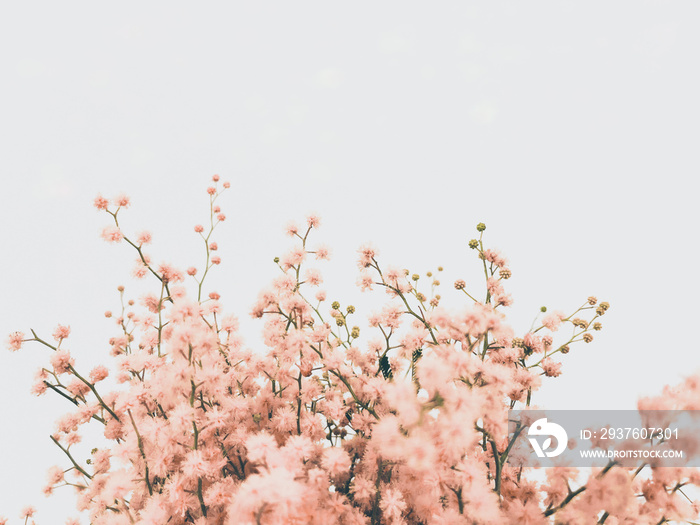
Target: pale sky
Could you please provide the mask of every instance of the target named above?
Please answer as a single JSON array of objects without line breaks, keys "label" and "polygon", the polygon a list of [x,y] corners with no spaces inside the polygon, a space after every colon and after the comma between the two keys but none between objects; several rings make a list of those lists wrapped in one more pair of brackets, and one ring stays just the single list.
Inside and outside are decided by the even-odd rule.
[{"label": "pale sky", "polygon": [[[510,260],[513,278],[505,284],[516,300],[509,313],[516,330],[526,332],[540,305],[571,312],[592,293],[612,305],[593,344],[576,346],[564,361],[564,375],[546,382],[534,401],[553,409],[635,408],[635,401],[699,369],[697,203],[699,98],[697,4],[692,2],[534,2],[354,3],[173,3],[20,2],[0,10],[2,93],[0,104],[1,237],[0,292],[3,301],[0,334],[33,328],[48,336],[58,322],[72,325],[70,347],[83,369],[106,360],[112,326],[101,313],[118,308],[117,284],[138,291],[130,276],[134,256],[122,245],[107,245],[98,236],[107,219],[91,207],[96,194],[128,193],[134,203],[123,218],[127,232],[148,228],[154,235],[153,257],[186,267],[203,259],[192,227],[207,214],[206,185],[214,172],[233,185],[221,201],[228,218],[218,235],[223,263],[212,279],[227,309],[240,315],[252,346],[261,326],[247,320],[252,300],[277,270],[271,260],[290,244],[283,231],[286,222],[314,211],[324,219],[316,238],[332,246],[333,260],[325,265],[329,297],[347,303],[357,301],[355,251],[366,240],[380,247],[382,261],[422,273],[443,264],[445,297],[458,277],[478,291],[483,286],[477,260],[467,246],[477,222],[486,222],[486,244],[501,249]],[[38,347],[28,346],[18,353],[0,352],[0,386],[5,402],[0,405],[0,513],[15,520],[23,504],[35,503],[40,524],[62,523],[72,507],[73,495],[65,489],[49,500],[40,495],[49,465],[66,463],[48,437],[61,410],[70,408],[57,399],[29,395],[34,371],[50,357]]]}]

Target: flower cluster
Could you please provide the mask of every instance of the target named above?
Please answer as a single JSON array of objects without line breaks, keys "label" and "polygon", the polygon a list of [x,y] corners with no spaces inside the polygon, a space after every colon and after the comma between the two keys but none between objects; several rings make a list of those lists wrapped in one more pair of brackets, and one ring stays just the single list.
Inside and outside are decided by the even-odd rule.
[{"label": "flower cluster", "polygon": [[[115,364],[81,373],[65,344],[71,329],[60,325],[54,332],[55,345],[36,334],[11,333],[7,346],[16,351],[27,341],[38,342],[50,351],[49,365],[39,370],[33,390],[38,396],[50,390],[64,398],[71,409],[59,418],[52,440],[66,455],[66,465],[49,469],[46,493],[63,486],[74,487],[78,508],[94,525],[161,524],[509,524],[647,524],[694,517],[698,509],[681,499],[680,486],[699,482],[697,473],[680,469],[640,478],[637,472],[611,465],[580,482],[575,468],[549,469],[546,480],[529,480],[524,472],[509,465],[508,409],[529,405],[543,378],[560,376],[563,364],[557,360],[579,341],[590,342],[609,306],[592,297],[573,313],[549,312],[527,333],[515,333],[502,311],[513,302],[502,283],[512,275],[503,255],[483,245],[484,224],[478,224],[479,239],[468,242],[482,260],[486,283],[480,297],[460,279],[454,287],[468,299],[463,309],[449,310],[440,306],[438,273],[428,272],[428,289],[420,289],[421,276],[398,268],[380,266],[377,249],[366,244],[358,251],[359,286],[370,293],[385,292],[363,330],[353,319],[356,307],[327,301],[322,275],[314,262],[329,258],[326,246],[310,247],[310,234],[321,225],[318,216],[309,216],[303,227],[290,223],[286,232],[297,241],[292,249],[275,260],[281,272],[260,294],[250,312],[263,321],[264,350],[245,347],[236,316],[224,313],[218,292],[204,293],[205,276],[220,261],[212,233],[225,216],[216,202],[222,190],[216,175],[207,191],[210,202],[209,226],[196,225],[206,256],[204,267],[181,271],[166,263],[154,264],[144,250],[152,236],[146,232],[130,238],[119,228],[118,213],[130,205],[128,197],[97,198],[94,205],[114,218],[102,235],[108,242],[127,242],[137,253],[136,277],[154,276],[157,287],[138,301],[128,300],[117,315],[107,311],[120,330],[108,343]],[[75,457],[74,448],[85,425],[100,425],[109,445],[94,449],[88,458]],[[699,382],[672,395],[686,405],[698,399]],[[121,385],[108,393],[101,390],[109,376]],[[21,514],[26,523],[35,513],[30,506]],[[194,293],[186,292],[187,278],[194,281]],[[567,324],[572,332],[555,344]]]}]

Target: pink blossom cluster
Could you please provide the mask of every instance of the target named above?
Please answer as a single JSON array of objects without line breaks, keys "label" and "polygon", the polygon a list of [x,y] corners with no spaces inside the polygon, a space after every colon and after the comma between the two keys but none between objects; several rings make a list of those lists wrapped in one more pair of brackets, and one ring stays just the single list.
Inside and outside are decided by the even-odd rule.
[{"label": "pink blossom cluster", "polygon": [[[205,266],[183,272],[168,264],[154,265],[143,249],[152,236],[143,232],[133,241],[119,229],[117,212],[130,204],[124,195],[111,202],[99,196],[94,205],[112,216],[115,223],[104,236],[109,241],[124,240],[137,251],[137,276],[153,275],[158,286],[139,301],[130,300],[114,318],[120,331],[108,343],[114,362],[82,374],[64,343],[71,329],[60,325],[54,332],[55,345],[36,335],[10,334],[7,346],[17,351],[25,341],[36,341],[50,350],[49,364],[38,372],[33,391],[40,395],[50,390],[64,398],[70,409],[58,419],[51,439],[66,455],[66,464],[49,468],[46,494],[66,485],[76,491],[77,509],[96,525],[369,524],[653,524],[696,517],[699,509],[682,498],[680,487],[700,482],[697,471],[686,469],[655,469],[645,478],[636,471],[609,465],[582,481],[576,468],[548,468],[545,480],[535,481],[506,461],[510,450],[506,415],[511,407],[528,406],[544,377],[560,376],[563,364],[557,359],[579,341],[590,342],[609,306],[591,297],[570,316],[557,312],[544,316],[539,326],[519,335],[508,325],[503,309],[513,302],[502,284],[511,274],[502,255],[473,240],[487,276],[481,301],[460,280],[455,287],[470,297],[465,308],[452,310],[441,307],[436,278],[425,292],[418,275],[393,267],[381,268],[376,248],[366,244],[359,251],[360,287],[379,295],[376,311],[368,313],[368,337],[355,325],[356,307],[326,300],[321,271],[312,262],[329,258],[326,246],[310,247],[309,234],[321,224],[318,216],[310,216],[303,227],[291,223],[286,230],[297,244],[276,260],[281,273],[261,293],[250,311],[263,321],[264,349],[246,348],[236,316],[224,313],[218,292],[203,295],[204,277],[219,261],[211,234],[225,217],[215,201],[221,192],[217,175],[209,189],[210,221],[194,229],[204,240]],[[99,425],[110,445],[93,449],[88,458],[73,455],[85,425]],[[698,406],[700,381],[664,394],[668,403]],[[553,333],[568,323],[572,335],[555,344]],[[110,374],[121,386],[105,393],[101,388]],[[29,506],[20,516],[26,523],[36,512]],[[186,274],[194,283],[194,293],[186,291]],[[644,400],[644,407],[659,405],[659,400]]]}]

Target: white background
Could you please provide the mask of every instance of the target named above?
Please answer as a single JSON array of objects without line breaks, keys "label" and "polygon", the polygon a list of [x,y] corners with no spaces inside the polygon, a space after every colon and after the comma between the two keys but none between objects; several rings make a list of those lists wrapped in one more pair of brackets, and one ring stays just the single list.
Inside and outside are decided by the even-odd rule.
[{"label": "white background", "polygon": [[[316,210],[324,220],[317,237],[333,247],[333,260],[326,265],[330,300],[357,301],[355,249],[371,239],[381,249],[381,260],[421,272],[445,265],[444,296],[459,276],[481,294],[481,272],[468,243],[478,222],[487,223],[486,242],[507,254],[514,276],[506,285],[515,298],[510,317],[517,330],[524,333],[540,306],[571,311],[593,293],[612,305],[593,344],[576,346],[565,359],[564,376],[547,382],[534,401],[551,408],[633,408],[639,395],[651,395],[699,368],[698,342],[697,197],[699,104],[697,8],[690,2],[563,2],[521,3],[300,3],[121,3],[110,7],[92,2],[21,2],[0,12],[2,91],[0,106],[1,334],[33,328],[48,336],[58,321],[73,327],[68,344],[83,369],[105,360],[113,327],[101,314],[118,308],[117,284],[126,284],[130,297],[143,287],[129,278],[134,256],[124,245],[107,245],[98,236],[108,217],[91,208],[95,194],[128,193],[134,203],[123,217],[127,233],[146,228],[154,233],[153,259],[201,266],[203,256],[192,227],[206,218],[208,179],[216,172],[233,185],[221,200],[228,219],[218,234],[223,263],[211,280],[227,308],[242,317],[247,340],[255,346],[259,325],[247,320],[251,302],[276,271],[271,259],[290,243],[282,234],[285,222]],[[59,400],[29,396],[34,369],[48,362],[48,353],[35,345],[16,353],[0,353],[0,513],[16,520],[21,505],[36,503],[41,524],[62,523],[73,503],[68,489],[47,500],[40,494],[48,465],[66,463],[48,438],[60,409],[70,408]]]}]

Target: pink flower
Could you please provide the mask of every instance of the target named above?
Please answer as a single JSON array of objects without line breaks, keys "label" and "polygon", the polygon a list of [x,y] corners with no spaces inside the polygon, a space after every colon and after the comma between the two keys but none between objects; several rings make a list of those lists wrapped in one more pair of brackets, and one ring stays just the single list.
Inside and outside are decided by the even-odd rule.
[{"label": "pink flower", "polygon": [[213,187],[208,187],[207,189],[207,193],[210,195],[214,195],[216,193],[216,189]]},{"label": "pink flower", "polygon": [[331,476],[337,476],[346,472],[349,470],[351,463],[350,457],[343,449],[336,447],[325,448],[323,453],[322,464]]},{"label": "pink flower", "polygon": [[70,366],[74,363],[68,350],[62,349],[54,352],[50,359],[51,364],[54,369],[56,373],[60,374],[69,372]]},{"label": "pink flower", "polygon": [[212,179],[214,182],[218,182],[220,179],[219,175],[218,174],[214,174],[212,177]]},{"label": "pink flower", "polygon": [[189,267],[187,270],[187,274],[191,276],[192,276],[196,275],[197,271],[196,267]]},{"label": "pink flower", "polygon": [[54,466],[49,469],[48,474],[48,482],[50,485],[54,485],[60,482],[64,479],[64,472],[62,468],[57,466]]},{"label": "pink flower", "polygon": [[152,239],[152,236],[150,232],[146,231],[143,231],[137,235],[137,244],[140,245],[144,245],[150,243]]},{"label": "pink flower", "polygon": [[391,520],[400,520],[402,513],[406,508],[406,504],[403,499],[401,492],[395,489],[386,489],[383,493],[380,502],[380,507],[387,518]]},{"label": "pink flower", "polygon": [[221,258],[218,256],[212,256],[211,259],[212,264],[217,265],[221,263]]},{"label": "pink flower", "polygon": [[123,234],[119,228],[115,226],[109,226],[104,228],[101,235],[103,239],[109,242],[119,242],[123,239]]},{"label": "pink flower", "polygon": [[328,260],[330,257],[330,251],[328,247],[324,245],[320,245],[315,249],[314,254],[315,252],[315,258],[318,260]]},{"label": "pink flower", "polygon": [[373,260],[376,256],[378,252],[374,246],[370,243],[366,243],[361,246],[358,250],[359,257],[358,260],[358,265],[360,269],[368,267],[373,264]]},{"label": "pink flower", "polygon": [[285,227],[285,231],[287,235],[292,237],[296,235],[298,235],[299,230],[298,225],[294,222],[289,221]]},{"label": "pink flower", "polygon": [[227,181],[223,183],[223,187],[227,189],[230,187],[230,182]]},{"label": "pink flower", "polygon": [[20,518],[23,519],[31,517],[33,517],[36,512],[36,509],[32,506],[26,506],[21,510],[20,514]]},{"label": "pink flower", "polygon": [[194,230],[194,231],[198,233],[202,233],[204,231],[204,227],[201,225],[195,225]]},{"label": "pink flower", "polygon": [[92,383],[96,383],[103,380],[108,377],[109,373],[107,367],[99,365],[92,369],[89,375],[89,378]]},{"label": "pink flower", "polygon": [[70,326],[68,326],[58,325],[52,334],[54,339],[57,341],[59,341],[68,337],[70,333]]},{"label": "pink flower", "polygon": [[93,203],[95,207],[99,210],[105,210],[108,208],[108,204],[109,204],[108,200],[100,195],[99,195],[94,199]]},{"label": "pink flower", "polygon": [[542,320],[542,325],[551,331],[557,331],[560,325],[562,320],[566,317],[563,313],[559,311],[555,311],[544,316]]},{"label": "pink flower", "polygon": [[363,270],[360,275],[357,281],[357,285],[359,286],[362,291],[367,291],[373,289],[374,280],[371,274],[367,270]]},{"label": "pink flower", "polygon": [[122,194],[120,195],[114,199],[114,204],[119,207],[125,208],[129,207],[130,201],[129,197],[123,194]]},{"label": "pink flower", "polygon": [[217,216],[217,220],[221,222],[225,221],[226,219],[226,218],[225,214],[221,213],[220,212]]},{"label": "pink flower", "polygon": [[549,377],[558,377],[561,373],[562,363],[554,361],[549,357],[543,359],[540,365],[543,370],[545,375]]},{"label": "pink flower", "polygon": [[16,351],[20,349],[23,343],[24,339],[24,334],[18,331],[10,334],[7,340],[7,345],[8,349],[12,351]]},{"label": "pink flower", "polygon": [[166,263],[163,263],[159,266],[158,271],[164,281],[170,283],[183,281],[184,277],[182,273],[178,270]]},{"label": "pink flower", "polygon": [[200,450],[193,450],[188,453],[182,466],[183,472],[186,476],[195,477],[200,477],[204,476],[208,473],[209,465],[205,460]]},{"label": "pink flower", "polygon": [[320,225],[320,217],[315,214],[311,214],[306,217],[308,227],[311,228],[318,228]]}]

